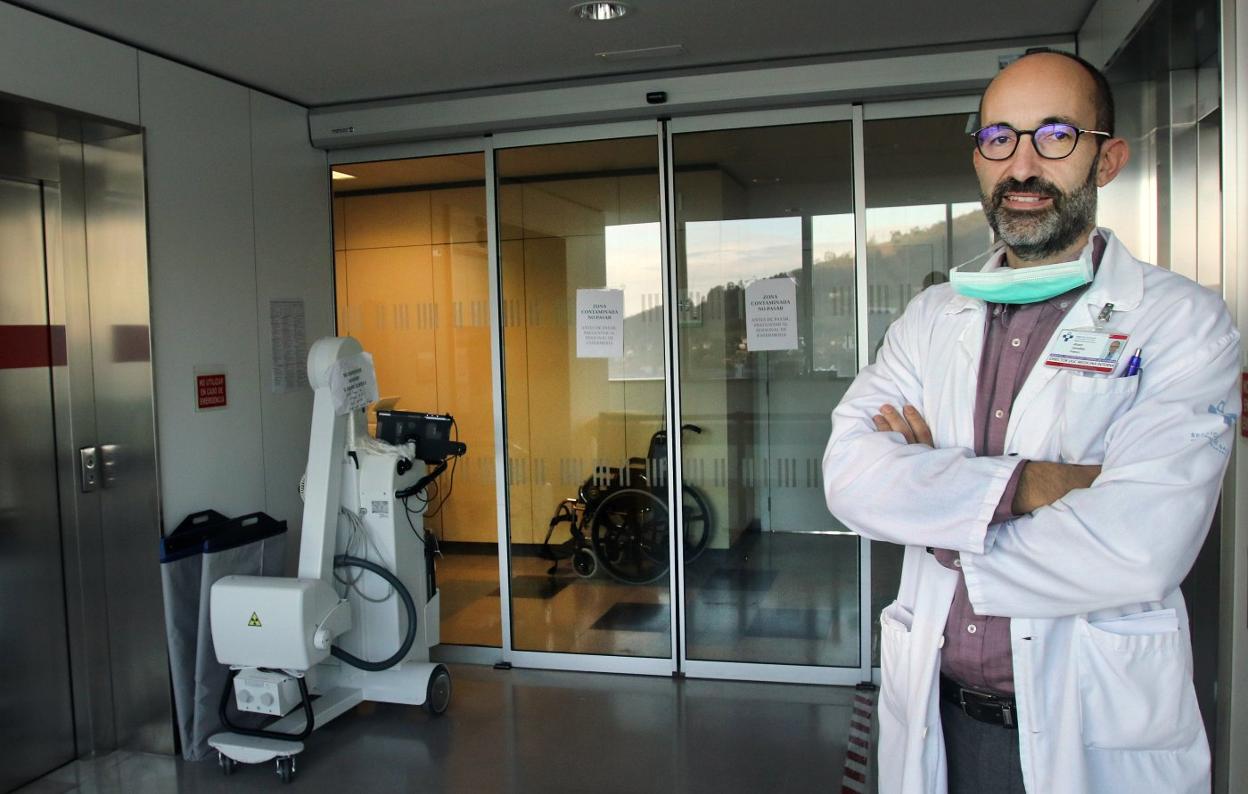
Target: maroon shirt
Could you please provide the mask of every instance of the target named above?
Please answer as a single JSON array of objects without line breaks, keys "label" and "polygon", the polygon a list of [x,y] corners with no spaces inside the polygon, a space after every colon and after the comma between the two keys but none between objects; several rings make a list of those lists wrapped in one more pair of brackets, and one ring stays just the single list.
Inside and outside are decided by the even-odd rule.
[{"label": "maroon shirt", "polygon": [[[1003,456],[1005,435],[1014,401],[1029,373],[1037,364],[1053,334],[1087,287],[1083,286],[1043,302],[1017,305],[988,304],[984,343],[977,384],[974,418],[976,456]],[[945,628],[941,670],[944,675],[970,688],[1008,695],[1014,692],[1010,628],[1010,618],[977,615],[972,607],[957,552],[939,549],[933,551],[939,563],[960,573]],[[992,520],[995,524],[1013,516],[1012,505],[1023,467],[1019,465],[1009,481]],[[1099,266],[1106,242],[1094,234],[1092,255],[1094,266]]]}]

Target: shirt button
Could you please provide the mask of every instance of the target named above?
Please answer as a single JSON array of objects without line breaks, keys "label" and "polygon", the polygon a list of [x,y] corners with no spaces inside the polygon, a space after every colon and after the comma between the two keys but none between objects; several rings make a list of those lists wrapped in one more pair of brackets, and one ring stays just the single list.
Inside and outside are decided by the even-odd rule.
[{"label": "shirt button", "polygon": [[1001,409],[997,409],[994,413],[995,418],[1000,419],[1004,417],[1004,411]]},{"label": "shirt button", "polygon": [[953,564],[956,568],[960,568],[962,567],[962,563],[961,562],[960,557],[954,559]]},{"label": "shirt button", "polygon": [[967,629],[968,633],[972,634],[976,634],[977,629],[976,625],[972,624],[968,624]]},{"label": "shirt button", "polygon": [[1017,348],[1021,346],[1021,338],[1014,338],[1011,342],[1011,346]]},{"label": "shirt button", "polygon": [[1060,303],[1060,309],[1064,309],[1068,308],[1069,304],[1069,302],[1068,301],[1064,301]]}]

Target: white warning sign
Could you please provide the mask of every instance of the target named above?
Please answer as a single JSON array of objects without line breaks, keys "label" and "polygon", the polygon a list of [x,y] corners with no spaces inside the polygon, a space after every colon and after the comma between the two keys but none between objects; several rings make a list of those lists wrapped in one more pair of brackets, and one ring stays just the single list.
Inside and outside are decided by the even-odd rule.
[{"label": "white warning sign", "polygon": [[577,358],[623,358],[623,342],[623,289],[578,289],[576,304]]},{"label": "white warning sign", "polygon": [[758,280],[747,286],[745,293],[747,336],[747,349],[752,352],[760,351],[793,350],[798,348],[796,284],[792,278],[780,277]]},{"label": "white warning sign", "polygon": [[329,384],[336,414],[343,415],[366,407],[379,399],[378,390],[372,356],[367,352],[356,354],[336,361],[330,371]]}]

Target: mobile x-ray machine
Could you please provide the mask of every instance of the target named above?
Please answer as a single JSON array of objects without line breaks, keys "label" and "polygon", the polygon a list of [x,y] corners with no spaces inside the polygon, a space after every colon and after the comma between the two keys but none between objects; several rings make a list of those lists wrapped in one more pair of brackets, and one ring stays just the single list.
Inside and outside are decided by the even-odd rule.
[{"label": "mobile x-ray machine", "polygon": [[[433,565],[434,540],[424,533],[421,511],[407,509],[409,496],[424,502],[423,491],[445,469],[447,457],[463,454],[464,446],[450,439],[435,417],[391,435],[392,444],[368,436],[360,398],[373,378],[370,361],[354,338],[340,337],[317,340],[309,352],[308,375],[314,399],[297,578],[231,576],[220,579],[211,589],[211,631],[218,661],[231,671],[219,705],[226,731],[210,738],[224,772],[231,773],[237,764],[276,761],[277,774],[288,783],[295,773],[295,757],[312,731],[364,701],[422,705],[435,716],[449,705],[452,684],[446,667],[429,661],[429,649],[439,642],[439,597]],[[232,699],[237,710],[279,718],[263,728],[241,727],[229,715]]]}]

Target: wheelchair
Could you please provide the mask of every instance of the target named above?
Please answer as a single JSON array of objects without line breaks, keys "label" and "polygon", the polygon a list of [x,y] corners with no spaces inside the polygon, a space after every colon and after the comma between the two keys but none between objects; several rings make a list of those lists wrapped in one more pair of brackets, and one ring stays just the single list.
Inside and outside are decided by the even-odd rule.
[{"label": "wheelchair", "polygon": [[[584,578],[594,577],[601,566],[615,580],[630,584],[644,584],[654,582],[667,574],[669,567],[666,431],[661,429],[651,436],[646,458],[630,458],[626,468],[600,467],[579,487],[577,496],[563,499],[551,520],[542,548],[543,556],[555,562],[547,573],[554,575],[563,559],[570,559],[573,572]],[[713,531],[712,517],[706,497],[695,487],[682,483],[684,546],[684,564],[689,564],[708,547]],[[569,525],[570,539],[553,547],[550,540],[557,526],[564,523]],[[686,423],[680,430],[701,434],[702,428]]]}]

